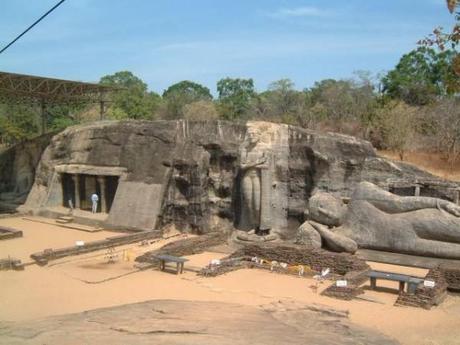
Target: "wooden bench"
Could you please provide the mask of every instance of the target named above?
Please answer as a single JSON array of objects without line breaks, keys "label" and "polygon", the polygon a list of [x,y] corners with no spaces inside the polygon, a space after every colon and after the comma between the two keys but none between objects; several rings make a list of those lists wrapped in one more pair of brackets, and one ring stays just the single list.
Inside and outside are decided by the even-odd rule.
[{"label": "wooden bench", "polygon": [[404,287],[407,282],[407,292],[413,294],[419,284],[423,282],[423,279],[407,275],[388,272],[371,270],[366,274],[370,279],[370,286],[373,291],[376,287],[377,279],[380,279],[394,281],[399,281],[399,293],[404,292]]},{"label": "wooden bench", "polygon": [[177,263],[176,264],[176,274],[180,274],[183,273],[184,265],[185,262],[190,260],[180,257],[178,257],[170,255],[156,255],[155,258],[160,260],[160,268],[163,272],[164,271],[166,266],[166,263],[171,262]]}]

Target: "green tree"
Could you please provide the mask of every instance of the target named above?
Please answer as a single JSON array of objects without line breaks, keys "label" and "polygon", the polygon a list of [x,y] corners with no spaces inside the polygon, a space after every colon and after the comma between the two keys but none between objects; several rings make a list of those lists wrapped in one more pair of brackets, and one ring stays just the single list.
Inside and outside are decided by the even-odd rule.
[{"label": "green tree", "polygon": [[315,82],[314,86],[309,90],[311,97],[312,105],[320,104],[324,107],[326,118],[334,121],[338,121],[348,119],[353,116],[352,109],[353,102],[352,87],[351,82],[344,80],[325,79],[319,82]]},{"label": "green tree", "polygon": [[11,145],[22,141],[36,135],[40,132],[40,126],[39,111],[38,107],[31,105],[24,105],[18,104],[7,103],[3,104],[0,104],[0,140],[3,145]]},{"label": "green tree", "polygon": [[271,83],[268,88],[269,92],[267,94],[273,106],[275,112],[282,116],[288,114],[292,114],[296,112],[299,103],[299,99],[300,93],[294,89],[295,84],[289,79],[282,79]]},{"label": "green tree", "polygon": [[384,93],[394,99],[400,99],[411,105],[425,105],[433,101],[436,97],[454,93],[459,90],[460,83],[453,69],[452,61],[456,54],[451,50],[436,52],[433,48],[420,47],[407,54],[403,55],[396,67],[387,74],[382,80]]},{"label": "green tree", "polygon": [[212,101],[212,96],[208,88],[197,83],[189,81],[182,81],[169,87],[163,94],[163,100],[166,102],[165,107],[165,112],[164,117],[170,119],[175,119],[184,117],[184,107],[185,105],[200,101]]},{"label": "green tree", "polygon": [[240,119],[246,116],[251,105],[251,101],[255,95],[253,79],[225,78],[218,81],[217,85],[217,89],[219,96],[219,109],[222,117],[229,120],[236,119]]},{"label": "green tree", "polygon": [[101,78],[100,83],[106,85],[122,87],[122,89],[113,95],[112,103],[108,110],[108,115],[117,119],[129,118],[138,119],[152,119],[161,101],[161,97],[157,94],[153,92],[148,92],[146,83],[129,71],[122,71],[114,74],[105,76]]},{"label": "green tree", "polygon": [[268,86],[268,90],[259,94],[253,99],[251,112],[257,118],[278,122],[287,123],[307,127],[311,127],[313,118],[311,112],[309,112],[309,100],[308,93],[295,90],[293,82],[289,79],[282,79],[273,82]]},{"label": "green tree", "polygon": [[335,126],[333,129],[341,131],[344,125],[353,122],[360,124],[367,124],[372,116],[376,102],[376,96],[373,90],[373,85],[366,79],[358,80],[341,80],[328,79],[318,82],[316,82],[312,88],[308,90],[311,104],[318,116],[326,119]]}]

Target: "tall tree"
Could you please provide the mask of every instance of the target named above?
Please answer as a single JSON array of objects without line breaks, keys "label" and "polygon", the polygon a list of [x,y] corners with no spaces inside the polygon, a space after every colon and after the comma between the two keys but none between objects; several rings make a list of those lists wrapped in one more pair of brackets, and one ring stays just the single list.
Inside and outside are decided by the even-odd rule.
[{"label": "tall tree", "polygon": [[240,119],[246,116],[251,104],[251,101],[255,95],[253,79],[225,78],[218,81],[217,85],[217,89],[219,96],[219,108],[222,117],[226,119]]},{"label": "tall tree", "polygon": [[166,103],[166,112],[165,117],[171,119],[181,118],[184,117],[184,107],[185,105],[200,101],[212,101],[212,95],[207,87],[191,81],[182,81],[170,86],[163,94],[163,99]]},{"label": "tall tree", "polygon": [[153,92],[148,92],[146,83],[129,71],[121,71],[112,75],[108,75],[101,78],[100,83],[106,85],[123,87],[124,88],[113,96],[113,103],[109,109],[108,114],[113,117],[119,119],[127,118],[140,119],[152,119],[161,99],[159,95]]},{"label": "tall tree", "polygon": [[453,50],[449,50],[438,52],[431,48],[423,47],[419,47],[402,57],[396,67],[392,70],[382,79],[383,85],[383,92],[393,98],[400,99],[411,105],[424,105],[433,101],[436,96],[456,93],[460,86],[459,80],[452,67],[452,61],[456,54]]},{"label": "tall tree", "polygon": [[341,80],[327,79],[314,84],[313,88],[309,89],[312,105],[321,104],[324,108],[326,112],[326,118],[335,121],[361,120],[369,112],[374,102],[375,96],[373,92],[373,88],[371,84],[360,82],[356,82],[352,80]]},{"label": "tall tree", "polygon": [[268,90],[259,94],[253,99],[251,112],[254,116],[261,119],[267,119],[271,121],[280,122],[310,127],[313,119],[308,111],[309,103],[308,93],[294,89],[295,84],[289,79],[281,79],[271,83],[268,87]]},{"label": "tall tree", "polygon": [[295,84],[289,79],[282,79],[271,83],[268,87],[269,91],[267,95],[270,99],[273,106],[275,112],[282,116],[286,114],[293,114],[296,110],[296,108],[299,102],[299,92],[294,89]]}]

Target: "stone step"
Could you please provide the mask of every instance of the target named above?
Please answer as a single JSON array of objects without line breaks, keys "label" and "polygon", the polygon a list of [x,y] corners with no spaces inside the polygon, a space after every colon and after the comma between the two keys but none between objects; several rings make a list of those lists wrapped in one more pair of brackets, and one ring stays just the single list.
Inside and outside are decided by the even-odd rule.
[{"label": "stone step", "polygon": [[73,222],[74,220],[74,218],[70,216],[61,216],[57,218],[56,221],[58,223],[64,224]]}]

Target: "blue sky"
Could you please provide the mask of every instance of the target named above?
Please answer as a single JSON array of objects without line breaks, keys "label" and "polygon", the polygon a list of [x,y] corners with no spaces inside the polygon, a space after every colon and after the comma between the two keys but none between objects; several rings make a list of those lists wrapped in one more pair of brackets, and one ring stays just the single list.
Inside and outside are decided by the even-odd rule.
[{"label": "blue sky", "polygon": [[[445,8],[445,0],[333,0],[326,1],[276,0],[67,0],[60,7],[19,41],[0,56],[0,70],[5,71],[85,81],[98,81],[101,76],[128,69],[148,83],[149,89],[160,93],[171,84],[183,80],[191,80],[207,85],[214,94],[216,82],[223,77],[236,77],[253,78],[259,91],[264,90],[270,82],[283,78],[291,78],[299,89],[312,86],[314,82],[328,78],[350,78],[356,70],[368,70],[375,73],[391,69],[403,54],[416,47],[416,43],[438,25],[450,28],[454,20]],[[5,45],[57,2],[57,0],[0,0],[0,47]]]}]

